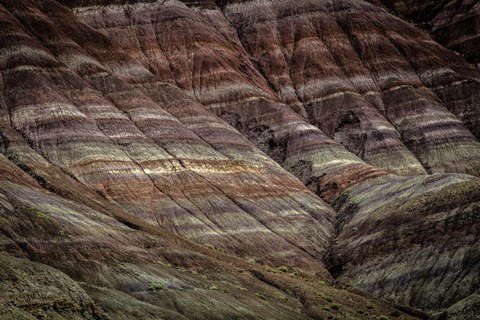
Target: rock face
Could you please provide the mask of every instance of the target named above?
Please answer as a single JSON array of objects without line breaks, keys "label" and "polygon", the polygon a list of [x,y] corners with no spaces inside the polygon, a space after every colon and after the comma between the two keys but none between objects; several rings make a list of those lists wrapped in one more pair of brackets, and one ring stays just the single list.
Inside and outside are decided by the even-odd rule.
[{"label": "rock face", "polygon": [[458,0],[426,1],[396,0],[394,1],[380,1],[387,7],[400,16],[416,22],[426,29],[432,34],[433,38],[445,46],[462,54],[470,62],[480,66],[480,29],[479,25],[480,17],[480,4],[475,0]]},{"label": "rock face", "polygon": [[[411,179],[399,178],[396,182],[383,179],[363,183],[345,193],[335,204],[338,214],[338,226],[341,230],[336,243],[331,249],[333,272],[352,281],[361,289],[390,299],[400,304],[417,306],[426,309],[434,309],[444,305],[449,305],[475,291],[480,285],[478,279],[479,243],[475,236],[478,225],[480,190],[478,181],[465,176],[456,176],[432,175]],[[414,190],[422,185],[422,192],[418,195]],[[381,187],[382,193],[374,192]]]},{"label": "rock face", "polygon": [[[355,0],[221,1],[105,1],[0,0],[0,263],[2,267],[0,290],[9,294],[0,300],[0,310],[14,320],[45,316],[69,319],[306,319],[338,316],[365,319],[393,312],[392,306],[374,299],[384,298],[403,306],[402,318],[423,316],[409,307],[433,313],[443,312],[448,317],[476,315],[480,274],[480,218],[480,73],[456,54],[433,41],[428,35],[375,5]],[[341,288],[330,286],[334,278]]]}]

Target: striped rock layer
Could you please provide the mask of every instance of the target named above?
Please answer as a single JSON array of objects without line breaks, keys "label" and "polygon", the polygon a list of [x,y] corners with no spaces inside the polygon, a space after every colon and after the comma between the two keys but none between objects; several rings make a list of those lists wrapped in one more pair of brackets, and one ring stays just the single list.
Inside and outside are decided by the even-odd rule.
[{"label": "striped rock layer", "polygon": [[[99,198],[82,184],[74,181],[62,186],[63,196],[48,191],[38,183],[39,176],[28,174],[2,155],[0,159],[2,179],[0,183],[0,237],[1,249],[0,260],[1,292],[0,309],[1,319],[86,319],[90,320],[139,319],[315,319],[328,316],[328,312],[319,307],[332,299],[342,304],[342,315],[355,315],[358,307],[375,304],[377,316],[394,310],[391,305],[365,296],[332,287],[302,272],[293,277],[293,267],[284,267],[279,271],[246,261],[197,244],[161,229],[156,225],[140,219],[113,203]],[[71,191],[75,187],[75,200],[67,199]],[[62,175],[53,168],[46,168],[53,175]],[[403,313],[403,319],[414,319]]]},{"label": "striped rock layer", "polygon": [[376,1],[381,3],[398,15],[413,21],[430,32],[433,38],[447,47],[460,53],[470,62],[480,66],[480,29],[479,25],[480,17],[480,4],[474,0],[453,0],[431,1],[411,1],[400,0],[398,1]]},{"label": "striped rock layer", "polygon": [[[62,300],[56,314],[68,318],[71,310],[89,310],[84,319],[196,318],[256,318],[297,319],[330,317],[329,299],[340,299],[342,316],[362,319],[392,311],[386,303],[375,301],[377,310],[360,313],[356,311],[374,299],[328,286],[334,277],[346,286],[407,306],[456,317],[476,314],[480,274],[479,246],[480,166],[480,73],[456,54],[433,41],[428,35],[371,3],[351,0],[225,1],[108,1],[0,0],[0,170],[1,264],[6,266],[5,277],[22,281],[2,283],[13,304],[0,304],[0,310],[27,318],[52,309],[40,307]],[[45,298],[39,289],[44,283],[54,295]],[[22,299],[21,295],[26,289],[33,293]]]}]

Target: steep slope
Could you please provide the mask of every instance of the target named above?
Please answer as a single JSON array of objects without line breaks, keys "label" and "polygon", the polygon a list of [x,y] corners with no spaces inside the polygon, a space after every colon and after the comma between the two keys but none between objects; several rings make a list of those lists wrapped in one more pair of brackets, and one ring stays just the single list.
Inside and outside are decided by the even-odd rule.
[{"label": "steep slope", "polygon": [[[286,115],[265,121],[249,110],[255,107],[255,112],[289,114],[278,102],[285,102],[325,133],[371,164],[401,174],[417,174],[426,172],[462,172],[478,175],[479,143],[452,114],[459,116],[477,137],[479,114],[475,104],[478,87],[478,74],[452,53],[435,44],[423,34],[400,20],[392,30],[392,17],[368,4],[337,1],[334,6],[327,1],[263,2],[251,1],[227,5],[223,10],[235,29],[231,28],[218,9],[192,10],[176,1],[164,3],[142,3],[125,6],[111,6],[108,11],[98,7],[84,7],[77,12],[90,25],[108,34],[120,48],[137,58],[138,67],[150,68],[161,80],[170,73],[179,87],[189,92],[216,114],[228,120],[247,135],[267,137],[266,128],[273,131],[273,147],[265,147],[274,160],[285,163],[284,167],[294,167],[297,160],[283,154],[281,147],[298,155],[303,152],[294,148],[296,132],[305,130],[291,127],[285,135]],[[160,56],[161,65],[170,67],[167,73],[150,65],[148,55]],[[330,145],[337,158],[352,158]],[[442,127],[432,126],[432,115],[442,123]],[[373,43],[374,37],[378,46],[362,48],[362,43]],[[134,79],[128,74],[129,80],[144,83],[145,77]],[[254,67],[266,75],[265,81]],[[442,65],[442,70],[434,70],[433,66]],[[242,43],[251,57],[243,53]],[[271,92],[273,88],[278,94],[279,99]],[[126,73],[118,69],[118,75]],[[365,38],[367,32],[372,39]],[[321,135],[313,140],[320,141]]]},{"label": "steep slope", "polygon": [[[354,315],[366,304],[375,304],[375,309],[367,312],[378,315],[394,310],[385,303],[330,287],[305,274],[288,276],[275,269],[267,269],[195,244],[174,235],[160,231],[157,226],[141,220],[104,201],[102,211],[59,197],[40,188],[33,179],[2,156],[0,158],[2,178],[0,185],[0,237],[1,241],[0,268],[1,283],[0,318],[6,319],[178,319],[302,319],[326,317],[332,313],[325,308],[333,301],[342,305],[342,310],[334,313],[345,316]],[[367,314],[358,316],[367,320]]]},{"label": "steep slope", "polygon": [[[338,211],[337,227],[342,230],[331,252],[333,272],[350,281],[363,290],[388,298],[400,304],[415,305],[425,309],[435,309],[443,305],[450,305],[461,297],[466,297],[479,288],[479,268],[478,214],[480,209],[480,181],[467,176],[446,176],[437,174],[413,179],[397,178],[396,182],[381,179],[363,183],[345,193],[335,204]],[[378,190],[378,184],[384,191],[380,194],[371,190]],[[385,194],[390,195],[385,201]]]},{"label": "steep slope", "polygon": [[480,4],[474,0],[411,1],[400,0],[388,1],[385,0],[380,2],[400,16],[415,22],[430,32],[434,39],[445,46],[462,54],[469,62],[480,65],[480,30],[479,26],[480,16]]},{"label": "steep slope", "polygon": [[[158,94],[162,99],[175,102],[170,107],[175,113],[171,114],[142,92],[110,73],[71,38],[55,30],[65,30],[65,26],[55,26],[56,18],[65,22],[67,11],[58,8],[51,21],[40,8],[12,1],[3,6],[18,16],[5,13],[4,23],[10,23],[17,33],[8,35],[12,54],[4,66],[3,89],[11,125],[39,155],[71,177],[121,206],[138,217],[157,224],[162,228],[253,258],[262,258],[282,264],[285,260],[318,266],[318,260],[330,236],[332,212],[321,200],[315,197],[298,181],[253,147],[237,132],[212,115],[198,112],[194,102],[177,89],[166,86]],[[23,21],[38,38],[29,35],[17,21]],[[275,250],[275,255],[264,254]],[[96,33],[86,35],[102,37]],[[44,5],[56,6],[45,1]],[[87,36],[78,32],[77,37]],[[82,46],[89,48],[85,40]],[[23,39],[23,47],[18,48]]]},{"label": "steep slope", "polygon": [[[42,297],[36,290],[19,308],[2,307],[26,318],[38,298],[47,300],[33,310],[46,310],[51,300],[67,301],[59,316],[85,318],[259,318],[294,319],[342,316],[361,319],[391,312],[389,305],[327,285],[334,277],[342,283],[398,303],[436,312],[444,310],[453,317],[467,304],[465,314],[474,315],[479,274],[478,225],[480,157],[478,93],[480,75],[471,66],[412,26],[362,1],[60,1],[73,8],[71,12],[55,1],[0,0],[0,62],[0,136],[3,231],[2,252],[56,267],[28,263],[19,276],[12,266],[27,262],[6,257],[0,263],[9,266],[7,276],[31,282],[31,274],[58,273],[60,284],[45,276],[40,277],[57,296]],[[6,283],[15,302],[22,287]],[[362,309],[373,303],[375,309]]]},{"label": "steep slope", "polygon": [[[239,30],[240,37],[265,74],[272,77],[271,83],[276,83],[275,76],[290,79],[292,84],[288,91],[295,92],[305,108],[309,120],[329,135],[372,164],[400,174],[415,174],[422,173],[419,163],[429,172],[462,172],[479,175],[473,149],[478,149],[478,142],[451,113],[464,119],[466,125],[477,135],[479,115],[475,103],[470,102],[471,97],[478,94],[478,74],[459,74],[456,70],[468,69],[467,65],[409,25],[366,3],[346,1],[253,2],[225,8],[227,16]],[[452,102],[452,91],[462,90],[464,96],[456,95],[457,107]],[[279,76],[269,70],[283,70]],[[286,89],[280,85],[276,92]],[[265,33],[272,35],[266,38],[261,36]],[[267,40],[260,39],[276,39],[274,43]],[[454,151],[452,156],[448,150]]]},{"label": "steep slope", "polygon": [[[83,7],[76,12],[91,26],[108,34],[120,48],[137,58],[138,63],[151,71],[148,56],[152,47],[173,76],[177,85],[242,132],[273,158],[299,177],[314,191],[328,201],[333,201],[347,186],[383,174],[370,169],[342,149],[326,136],[336,140],[372,164],[394,172],[411,175],[428,172],[464,172],[478,175],[478,142],[452,113],[463,116],[468,127],[475,129],[479,109],[470,100],[478,83],[478,74],[456,56],[435,44],[422,33],[370,5],[347,2],[298,2],[248,2],[225,4],[221,11],[210,3],[187,3],[191,8],[179,2],[111,6],[106,9],[95,7]],[[410,188],[413,184],[420,198],[428,194],[428,185],[435,188],[430,180],[387,178],[390,188]],[[286,106],[308,119],[309,137],[298,127],[291,126],[286,139],[283,127],[294,116]],[[383,184],[369,182],[371,192],[387,198],[391,197]],[[464,92],[453,105],[451,101],[457,89]],[[134,79],[129,73],[129,80],[144,86],[146,79]],[[449,180],[457,178],[443,176],[439,184],[449,185]],[[468,295],[477,288],[474,284],[462,294]],[[413,305],[427,307],[414,301],[402,300]],[[311,123],[322,129],[322,138]],[[466,197],[473,189],[461,191]],[[432,258],[438,255],[438,251],[430,251]],[[158,78],[169,72],[155,73]],[[428,307],[442,307],[432,302]],[[409,279],[408,285],[413,285],[413,279]],[[271,95],[272,88],[278,96]],[[426,184],[424,190],[417,188]]]}]

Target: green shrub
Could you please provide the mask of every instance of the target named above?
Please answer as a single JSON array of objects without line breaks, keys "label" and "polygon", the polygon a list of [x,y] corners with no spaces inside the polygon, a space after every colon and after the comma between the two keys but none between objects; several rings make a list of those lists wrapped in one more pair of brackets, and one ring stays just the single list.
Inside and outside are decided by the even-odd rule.
[{"label": "green shrub", "polygon": [[164,287],[163,283],[159,282],[151,282],[148,287],[148,290],[154,291],[163,289]]},{"label": "green shrub", "polygon": [[50,218],[47,214],[41,211],[37,211],[36,214],[36,216],[42,219],[49,220]]},{"label": "green shrub", "polygon": [[218,288],[216,285],[212,284],[206,284],[205,287],[205,289],[212,290],[217,290]]}]

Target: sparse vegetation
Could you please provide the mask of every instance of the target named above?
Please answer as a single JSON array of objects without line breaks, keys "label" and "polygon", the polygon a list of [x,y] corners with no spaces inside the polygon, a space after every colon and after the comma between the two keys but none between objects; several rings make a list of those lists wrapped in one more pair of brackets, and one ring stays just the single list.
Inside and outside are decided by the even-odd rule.
[{"label": "sparse vegetation", "polygon": [[287,301],[288,299],[289,298],[285,295],[278,293],[275,295],[276,298],[282,301]]},{"label": "sparse vegetation", "polygon": [[287,266],[281,266],[276,269],[280,271],[280,272],[287,273],[289,269],[288,268]]},{"label": "sparse vegetation", "polygon": [[218,287],[216,285],[212,284],[206,284],[205,287],[205,289],[212,290],[218,290]]},{"label": "sparse vegetation", "polygon": [[36,214],[36,216],[42,219],[49,220],[50,218],[46,213],[41,211],[37,211]]},{"label": "sparse vegetation", "polygon": [[300,274],[296,271],[293,272],[288,275],[292,278],[294,278],[298,276]]},{"label": "sparse vegetation", "polygon": [[148,290],[155,291],[160,290],[164,288],[164,284],[160,282],[151,282],[148,287]]},{"label": "sparse vegetation", "polygon": [[164,267],[169,269],[173,268],[173,265],[167,262],[165,262],[161,260],[156,260],[158,261],[154,261],[158,264],[159,264]]},{"label": "sparse vegetation", "polygon": [[338,310],[340,309],[340,305],[336,304],[331,304],[330,307],[331,310]]},{"label": "sparse vegetation", "polygon": [[265,294],[260,293],[256,292],[255,295],[261,299],[264,300],[266,300]]},{"label": "sparse vegetation", "polygon": [[277,269],[270,267],[265,268],[267,269],[267,272],[274,273],[279,273],[278,269]]},{"label": "sparse vegetation", "polygon": [[384,315],[380,315],[379,318],[379,320],[389,320],[389,318],[388,317]]},{"label": "sparse vegetation", "polygon": [[211,243],[207,243],[203,245],[207,248],[215,251],[216,250],[214,245],[210,244]]},{"label": "sparse vegetation", "polygon": [[218,248],[213,245],[214,244],[207,243],[203,245],[205,246],[205,247],[211,250],[216,251],[221,253],[225,253],[225,250],[222,248]]}]

